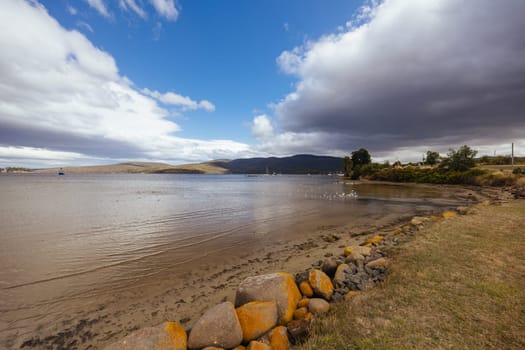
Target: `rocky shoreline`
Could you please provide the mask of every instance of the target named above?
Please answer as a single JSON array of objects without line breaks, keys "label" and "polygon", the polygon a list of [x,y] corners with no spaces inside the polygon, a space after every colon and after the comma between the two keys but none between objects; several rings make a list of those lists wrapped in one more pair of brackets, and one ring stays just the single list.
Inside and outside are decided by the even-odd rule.
[{"label": "rocky shoreline", "polygon": [[[229,302],[234,305],[236,290],[245,279],[253,276],[266,275],[274,271],[287,271],[294,272],[314,269],[321,271],[331,280],[334,290],[328,301],[336,302],[367,288],[383,279],[388,268],[386,253],[388,247],[396,245],[406,237],[416,232],[418,226],[436,218],[430,217],[425,218],[399,217],[389,223],[358,227],[350,224],[344,227],[320,227],[316,236],[282,245],[276,244],[254,256],[242,256],[239,263],[225,264],[209,271],[206,276],[192,279],[192,285],[177,286],[156,296],[152,295],[151,321],[144,324],[158,324],[165,320],[175,321],[186,333],[193,328],[201,316],[213,305]],[[116,323],[112,315],[101,307],[100,315],[95,318],[86,318],[50,336],[26,338],[19,348],[66,349],[89,349],[102,348],[107,344],[144,329],[136,327],[132,319],[142,312],[150,312],[137,305],[129,305],[125,313],[118,311],[118,317],[129,321]],[[345,255],[345,247],[361,247],[368,244],[371,250],[369,256],[363,256],[363,262],[347,261],[355,252]],[[486,197],[498,200],[509,197],[504,192],[488,190],[492,194]],[[300,287],[306,276],[303,272],[294,277],[296,287],[304,294]],[[380,268],[365,265],[376,260]],[[368,237],[379,241],[370,243],[362,240]],[[287,336],[296,339],[291,335],[293,331],[287,329]],[[300,306],[298,314],[304,313],[304,306]],[[342,266],[337,278],[336,273],[339,266]],[[162,322],[164,329],[168,324]],[[154,305],[159,305],[155,311]],[[168,323],[176,328],[173,323]],[[298,322],[300,316],[296,316]]]},{"label": "rocky shoreline", "polygon": [[[447,211],[439,215],[424,217],[415,217],[408,223],[398,227],[386,235],[374,235],[363,240],[357,245],[343,247],[340,255],[326,257],[323,261],[315,262],[305,271],[293,275],[286,272],[280,272],[249,277],[243,280],[236,290],[234,302],[226,301],[211,307],[195,322],[191,328],[186,328],[178,322],[166,322],[156,327],[150,327],[138,330],[105,348],[105,350],[147,349],[206,350],[220,349],[249,350],[285,350],[307,338],[313,321],[317,316],[329,311],[331,303],[341,302],[367,290],[383,280],[388,272],[389,262],[386,251],[408,236],[415,234],[421,227],[432,221],[447,220],[459,215],[466,215],[476,210],[475,207],[459,207],[454,211]],[[341,238],[332,234],[324,239],[337,241]],[[489,205],[488,201],[478,205]]]}]

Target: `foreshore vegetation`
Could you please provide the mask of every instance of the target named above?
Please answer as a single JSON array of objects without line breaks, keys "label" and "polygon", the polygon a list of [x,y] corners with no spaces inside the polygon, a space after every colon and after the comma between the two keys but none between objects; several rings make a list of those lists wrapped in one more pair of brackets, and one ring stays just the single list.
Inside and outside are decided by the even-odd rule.
[{"label": "foreshore vegetation", "polygon": [[468,215],[461,215],[449,220],[435,222],[424,227],[412,237],[407,237],[405,242],[386,251],[392,260],[390,273],[386,280],[373,288],[333,307],[329,314],[319,318],[314,323],[312,335],[299,349],[304,350],[331,349],[469,349],[525,349],[525,283],[524,279],[525,243],[525,200],[515,200],[501,205],[475,206]]},{"label": "foreshore vegetation", "polygon": [[[367,150],[361,149],[352,153],[352,157],[346,157],[343,166],[343,173],[352,179],[365,179],[377,181],[404,182],[439,184],[453,184],[487,186],[500,186],[525,185],[525,165],[519,165],[504,169],[483,167],[488,164],[501,166],[511,164],[511,157],[500,157],[495,159],[485,156],[476,160],[477,152],[465,144],[457,150],[451,149],[447,155],[443,157],[434,151],[428,151],[422,162],[417,164],[411,163],[403,165],[399,161],[391,165],[387,162],[382,164],[371,162]],[[522,158],[516,158],[515,162],[522,162]],[[362,157],[366,153],[369,157]]]}]

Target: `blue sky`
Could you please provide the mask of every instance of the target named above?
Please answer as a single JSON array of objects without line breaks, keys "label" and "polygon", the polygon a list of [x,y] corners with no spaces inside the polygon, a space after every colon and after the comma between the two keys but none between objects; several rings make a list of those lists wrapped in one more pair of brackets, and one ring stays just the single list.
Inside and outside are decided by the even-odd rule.
[{"label": "blue sky", "polygon": [[[306,1],[302,0],[286,1],[275,0],[267,1],[185,1],[175,2],[179,14],[176,20],[171,20],[156,13],[154,8],[146,0],[141,4],[148,17],[144,19],[132,11],[125,10],[115,1],[104,2],[112,17],[103,17],[85,1],[64,1],[48,0],[42,2],[48,10],[64,27],[81,31],[96,46],[110,53],[116,60],[120,73],[130,78],[138,86],[163,91],[172,91],[198,99],[210,100],[217,108],[211,114],[201,110],[185,112],[184,117],[173,119],[182,127],[181,136],[195,138],[228,138],[247,143],[253,143],[249,125],[255,113],[268,112],[267,104],[278,101],[291,91],[294,79],[280,71],[275,59],[284,51],[299,45],[310,38],[316,38],[326,33],[336,31],[338,26],[344,25],[360,5],[362,1],[330,1],[330,7],[322,1]],[[69,10],[73,6],[78,12],[73,16]],[[90,25],[92,32],[82,22]]]},{"label": "blue sky", "polygon": [[509,154],[510,142],[515,142],[518,154],[524,150],[525,108],[525,39],[519,33],[525,32],[525,2],[518,0],[489,1],[420,0],[267,0],[263,1],[143,0],[5,0],[0,3],[0,127],[0,166],[22,165],[35,167],[109,163],[131,160],[160,161],[177,164],[215,159],[260,156],[282,156],[300,153],[345,155],[360,147],[367,147],[376,161],[419,160],[427,149],[443,152],[467,143],[485,154]]}]

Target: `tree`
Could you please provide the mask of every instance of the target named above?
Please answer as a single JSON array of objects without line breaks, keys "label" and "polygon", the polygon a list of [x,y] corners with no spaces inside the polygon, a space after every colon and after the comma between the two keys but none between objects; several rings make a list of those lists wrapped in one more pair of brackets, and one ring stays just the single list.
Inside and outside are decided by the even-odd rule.
[{"label": "tree", "polygon": [[371,157],[369,153],[366,149],[362,148],[359,149],[359,150],[352,152],[352,156],[351,159],[353,163],[354,167],[359,166],[372,163],[371,162]]},{"label": "tree", "polygon": [[476,166],[474,158],[478,151],[472,150],[469,146],[465,145],[456,150],[450,148],[446,158],[441,162],[441,166],[446,167],[450,170],[457,171],[463,171],[467,170]]},{"label": "tree", "polygon": [[438,152],[430,151],[431,150],[427,151],[426,156],[424,159],[424,163],[432,166],[438,163],[440,158],[440,154]]},{"label": "tree", "polygon": [[352,160],[349,156],[345,156],[344,158],[343,165],[343,172],[345,177],[350,177],[351,171],[352,173],[353,164]]}]

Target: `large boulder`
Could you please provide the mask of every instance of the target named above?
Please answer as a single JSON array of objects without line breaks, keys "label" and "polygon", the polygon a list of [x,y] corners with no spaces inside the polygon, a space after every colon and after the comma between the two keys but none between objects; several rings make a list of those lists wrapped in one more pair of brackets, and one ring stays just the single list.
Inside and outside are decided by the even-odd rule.
[{"label": "large boulder", "polygon": [[309,282],[313,289],[315,294],[322,297],[327,300],[330,300],[334,289],[332,282],[329,277],[325,273],[320,270],[315,269],[310,271],[309,276]]},{"label": "large boulder", "polygon": [[224,302],[207,310],[193,326],[188,339],[188,347],[191,349],[200,349],[208,346],[212,346],[226,348],[233,348],[241,344],[243,337],[243,333],[235,310],[231,302]]},{"label": "large boulder", "polygon": [[187,335],[185,329],[177,322],[166,322],[156,327],[146,327],[133,332],[124,338],[104,348],[106,350],[186,350],[187,346]]},{"label": "large boulder", "polygon": [[249,277],[241,282],[236,292],[235,303],[237,307],[252,301],[275,301],[277,305],[278,315],[278,324],[285,324],[291,321],[298,302],[301,298],[301,294],[298,289],[293,276],[287,273],[280,272],[264,275]]},{"label": "large boulder", "polygon": [[277,305],[275,301],[263,302],[259,302],[250,302],[241,306],[236,309],[237,314],[243,333],[243,341],[247,342],[256,339],[267,332],[271,329],[276,326],[278,318]]}]

